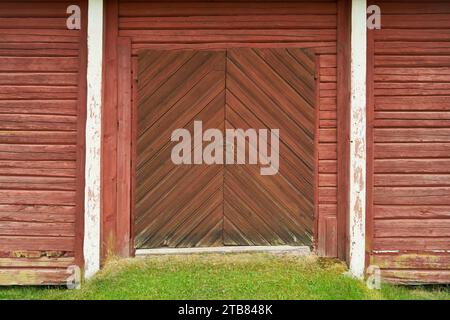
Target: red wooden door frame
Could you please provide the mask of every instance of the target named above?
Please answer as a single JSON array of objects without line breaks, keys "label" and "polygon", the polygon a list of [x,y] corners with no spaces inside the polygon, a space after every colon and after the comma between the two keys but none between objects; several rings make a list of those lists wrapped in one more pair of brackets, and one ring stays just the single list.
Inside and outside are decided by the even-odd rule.
[{"label": "red wooden door frame", "polygon": [[[285,72],[284,78],[286,87],[281,86],[273,82],[271,83],[278,88],[280,93],[283,87],[292,94],[294,92],[293,88],[306,90],[302,94],[296,93],[299,95],[295,105],[299,109],[303,109],[302,113],[293,112],[292,106],[288,100],[283,100],[282,97],[273,92],[272,102],[282,110],[292,116],[292,121],[304,128],[296,130],[290,126],[291,131],[287,132],[284,128],[284,136],[295,137],[293,140],[289,138],[282,139],[284,145],[282,154],[286,161],[279,174],[284,178],[280,180],[280,175],[272,178],[268,177],[264,178],[259,175],[254,175],[253,167],[247,167],[248,170],[241,171],[236,171],[242,169],[232,166],[225,166],[223,175],[227,176],[234,181],[234,188],[242,188],[238,193],[233,193],[226,192],[232,189],[226,187],[227,184],[223,181],[224,187],[224,192],[227,196],[220,202],[224,202],[223,215],[223,245],[251,245],[254,243],[260,245],[264,245],[265,241],[275,243],[284,242],[288,244],[300,243],[305,245],[309,242],[308,235],[313,233],[315,241],[318,238],[316,228],[318,217],[315,211],[317,208],[314,204],[318,204],[318,157],[318,130],[319,124],[317,116],[318,99],[319,95],[318,78],[317,73],[310,73],[309,68],[301,69],[309,64],[315,64],[314,70],[317,71],[320,65],[314,50],[308,49],[300,49],[290,48],[286,50],[276,49],[258,49],[252,50],[248,48],[244,48],[238,49],[235,48],[218,51],[214,51],[202,50],[198,51],[186,50],[180,51],[166,50],[162,51],[156,50],[144,50],[139,53],[139,64],[150,70],[149,64],[144,62],[141,64],[142,60],[146,61],[151,58],[172,56],[175,60],[186,55],[191,55],[197,52],[196,56],[205,54],[219,57],[223,53],[223,61],[225,70],[223,75],[224,79],[233,78],[232,73],[237,77],[236,70],[248,70],[244,73],[250,74],[249,70],[253,68],[264,70],[264,74],[269,77],[275,74],[281,75]],[[129,121],[123,117],[130,117],[129,112],[120,109],[129,109],[130,66],[123,67],[121,61],[130,61],[126,54],[129,50],[129,41],[125,38],[119,38],[118,50],[119,70],[119,127],[118,150],[118,212],[121,213],[126,211],[130,206],[130,200],[129,196],[134,191],[139,194],[139,189],[129,191],[130,185],[130,181],[125,181],[127,175],[131,175],[131,181],[135,178],[137,174],[133,169],[131,173],[123,171],[125,166],[128,169],[136,164],[134,159],[133,164],[129,165],[131,155],[123,155],[124,152],[129,152],[129,138],[130,131],[137,131],[128,129]],[[120,255],[124,255],[120,251],[124,246],[124,239],[127,239],[127,235],[132,238],[135,237],[140,240],[138,246],[148,247],[159,246],[163,241],[169,246],[177,246],[181,240],[180,236],[182,233],[173,232],[167,239],[161,230],[165,228],[169,228],[171,224],[178,220],[176,210],[170,206],[175,204],[169,199],[173,193],[170,193],[161,203],[166,203],[165,212],[167,211],[168,216],[164,213],[158,211],[162,209],[149,210],[149,204],[148,199],[144,201],[141,195],[137,201],[138,205],[142,199],[141,204],[147,203],[145,211],[141,207],[135,214],[131,208],[131,212],[130,216],[137,215],[142,219],[146,219],[147,223],[141,221],[139,224],[135,225],[135,221],[131,221],[131,226],[135,226],[136,230],[140,230],[138,234],[131,233],[128,235],[129,228],[125,230],[125,223],[129,221],[124,217],[118,217],[117,242],[117,249]],[[262,188],[270,192],[270,201],[266,202],[262,207],[253,207],[253,215],[247,215],[239,210],[232,209],[232,204],[242,203],[235,208],[240,208],[245,212],[244,206],[251,205],[245,201],[241,197],[237,197],[237,194],[245,194],[247,189],[242,184],[254,179],[260,183]],[[290,60],[292,69],[299,70],[299,76],[302,80],[314,84],[314,89],[310,91],[307,87],[302,87],[301,83],[290,82],[287,70],[276,64],[276,55],[280,60],[287,59],[290,55],[295,56],[300,62],[294,59]],[[265,117],[266,123],[276,123],[281,119],[285,119],[278,124],[283,125],[289,128],[289,118],[278,117],[269,113],[257,112],[258,107],[256,107],[254,115],[246,118],[244,122],[248,120],[252,123],[254,128],[259,127],[258,121],[262,121],[260,117]],[[287,221],[299,212],[295,210],[291,211],[292,207],[286,204],[290,196],[291,206],[296,208],[301,211],[299,220],[292,221],[292,223],[282,223],[283,227],[278,229],[271,219],[272,213],[267,215],[268,212],[262,209],[271,207],[272,205],[278,207],[278,212],[277,221]],[[199,241],[204,245],[213,239],[205,236],[211,236],[212,234],[201,228],[196,228],[195,237],[188,237],[188,233],[184,234],[192,241]],[[258,55],[262,60],[264,58],[268,64],[275,64],[271,67],[278,71],[275,73],[271,73],[270,69],[264,69],[264,65],[258,65],[248,64],[244,61],[258,60]],[[241,233],[245,235],[245,239],[236,234],[233,228],[227,228],[227,219],[234,222],[244,220],[248,223],[244,224],[233,224],[239,229]],[[296,153],[298,158],[305,162],[310,169],[300,169],[301,163],[288,161],[285,159],[291,159],[287,154]],[[261,86],[256,85],[263,93],[268,94],[270,89],[261,82],[261,75],[255,75],[255,79]],[[296,142],[307,148],[311,147],[313,154],[311,154],[311,159],[299,149],[295,148]],[[294,176],[297,178],[302,176],[302,180],[311,181],[311,193],[307,191],[308,187],[303,182],[300,187],[295,181]],[[290,181],[284,185],[284,189],[286,196],[280,194],[280,189],[268,189],[269,186],[273,186],[269,180],[283,188],[283,181]],[[189,176],[190,170],[197,170],[198,166],[189,170],[180,176],[176,183],[177,185],[183,182]],[[263,192],[259,189],[252,189],[251,196],[246,199],[261,197]],[[145,153],[139,155],[149,162],[160,163],[160,160],[145,158]],[[249,109],[253,109],[256,105],[249,99],[246,105]],[[142,70],[138,70],[139,76],[145,78],[144,83],[152,81],[146,78]],[[310,111],[307,107],[314,107],[314,112],[310,113],[310,118],[305,115],[305,111]],[[141,171],[140,177],[148,176],[152,171]],[[239,178],[238,172],[248,175],[248,180]],[[239,104],[234,104],[233,108],[236,115],[239,113]],[[188,246],[197,244],[182,240],[181,246],[186,245]],[[144,122],[151,118],[141,116],[138,123]],[[236,121],[234,125],[240,124],[247,128],[244,123],[240,123],[238,118],[232,117]],[[310,144],[308,143],[307,134],[313,134],[315,138],[310,140]],[[133,146],[138,138],[135,134],[131,137]],[[145,108],[151,115],[151,109],[148,109],[145,104],[140,104],[140,108]],[[224,103],[224,110],[230,108],[230,101]],[[151,223],[153,232],[151,232],[144,227]],[[230,63],[230,68],[226,68],[227,62],[230,59],[236,62]],[[125,87],[120,83],[122,78],[127,79]],[[238,90],[232,94],[238,96],[244,92]],[[141,138],[145,139],[145,130],[139,133]],[[256,202],[263,203],[267,200],[263,197]],[[122,44],[124,42],[128,49],[121,50]],[[142,169],[143,163],[138,160],[137,165]],[[216,71],[219,66],[216,60],[214,70]],[[259,224],[263,221],[268,230]],[[155,91],[147,92],[149,98]],[[197,114],[195,119],[202,119],[201,115]],[[206,181],[195,180],[201,185]],[[255,114],[259,114],[260,120],[256,120]],[[140,92],[139,99],[145,101]],[[297,174],[291,171],[298,169],[300,170]],[[148,131],[154,125],[149,123]],[[244,57],[253,57],[253,59],[246,60]],[[186,64],[192,64],[193,59],[188,61]],[[137,101],[138,97],[134,96],[132,100]],[[179,227],[178,232],[185,232],[189,229],[182,231]],[[168,136],[160,137],[158,139],[166,139]],[[206,237],[198,238],[201,233]],[[245,87],[245,81],[239,84]],[[198,185],[192,185],[191,191]],[[131,199],[131,203],[135,203],[136,199]],[[297,163],[298,167],[292,166],[293,163]],[[313,207],[308,207],[309,200]],[[176,197],[181,201],[182,195]],[[212,216],[209,216],[208,223],[211,221]],[[237,67],[231,68],[232,65],[240,65]],[[252,183],[246,186],[251,189]],[[171,108],[169,113],[175,114]],[[136,118],[132,125],[136,126]],[[154,86],[149,86],[157,89],[158,85]],[[230,85],[226,90],[232,90]],[[138,131],[142,128],[142,124],[140,124]],[[258,230],[258,236],[256,236],[255,230]],[[127,76],[120,74],[126,72]],[[264,104],[264,99],[259,102]],[[293,239],[289,234],[294,234]],[[202,64],[202,70],[206,63]],[[308,98],[308,92],[312,95]],[[285,153],[289,149],[291,153]],[[148,138],[149,142],[154,140]],[[127,98],[129,101],[122,101]],[[193,194],[191,199],[196,197]],[[171,123],[166,123],[165,127]],[[125,161],[128,165],[123,165]],[[236,219],[232,219],[234,214]],[[285,230],[290,230],[286,234]],[[184,70],[185,64],[181,69]],[[169,210],[169,208],[173,209],[176,211]],[[233,101],[241,100],[239,98]],[[190,211],[192,215],[195,212]],[[231,81],[223,80],[230,83]],[[292,91],[287,90],[289,87]],[[195,107],[194,103],[191,107]],[[155,132],[149,136],[156,134]],[[312,221],[312,225],[308,224]],[[174,88],[173,91],[178,90]],[[281,103],[284,101],[285,105]],[[234,73],[230,70],[233,69]]]},{"label": "red wooden door frame", "polygon": [[[118,74],[117,83],[117,199],[116,203],[117,213],[117,219],[115,231],[114,248],[111,248],[116,255],[124,257],[133,256],[135,252],[133,227],[134,223],[134,204],[136,152],[136,128],[137,124],[136,109],[136,85],[133,85],[137,80],[136,60],[131,57],[131,42],[129,38],[123,37],[117,37],[117,70]],[[314,210],[315,214],[314,231],[314,243],[317,248],[318,242],[318,226],[319,222],[318,215],[318,141],[319,123],[318,119],[319,93],[319,59],[316,59],[316,104],[314,146]]]},{"label": "red wooden door frame", "polygon": [[131,225],[132,187],[131,187],[134,175],[132,171],[132,147],[135,140],[132,136],[132,131],[135,127],[132,121],[133,107],[132,102],[133,98],[132,93],[132,72],[131,41],[129,38],[119,37],[117,41],[117,52],[118,76],[117,91],[118,95],[117,150],[117,204],[116,243],[115,251],[118,256],[129,256],[131,251],[130,243],[131,241]]},{"label": "red wooden door frame", "polygon": [[348,262],[348,253],[349,199],[350,165],[350,76],[351,22],[351,0],[338,0],[337,17],[337,24],[338,28],[337,32],[337,255],[340,259]]},{"label": "red wooden door frame", "polygon": [[80,38],[80,44],[79,63],[80,67],[78,83],[78,103],[77,114],[78,118],[77,125],[77,157],[76,174],[77,178],[76,185],[77,194],[76,205],[75,232],[75,262],[80,268],[84,268],[84,256],[83,252],[84,236],[85,186],[85,166],[86,116],[87,103],[86,99],[87,93],[87,54],[88,4],[87,0],[85,0],[80,3],[80,7],[82,14],[82,24]]},{"label": "red wooden door frame", "polygon": [[[118,29],[118,0],[111,0],[105,7],[105,14],[106,20],[105,25],[104,80],[102,120],[102,152],[101,231],[101,246],[102,260],[104,260],[108,252],[115,253],[121,253],[125,256],[131,255],[133,251],[131,243],[132,231],[132,203],[127,211],[118,211],[118,202],[122,206],[131,200],[134,181],[132,176],[130,176],[128,189],[130,193],[125,196],[130,200],[118,199],[118,178],[117,173],[118,137],[119,133],[118,126],[119,111],[118,106],[118,44],[119,40]],[[350,71],[350,18],[351,0],[337,0],[337,16],[338,20],[337,45],[337,152],[337,241],[338,257],[347,261],[348,252],[347,240],[349,189],[349,109],[350,93],[349,89]],[[128,232],[128,237],[122,237],[118,245],[118,231],[123,232]],[[130,66],[135,64],[131,59],[130,53]],[[130,148],[132,158],[135,151]],[[125,224],[118,227],[118,221]]]}]

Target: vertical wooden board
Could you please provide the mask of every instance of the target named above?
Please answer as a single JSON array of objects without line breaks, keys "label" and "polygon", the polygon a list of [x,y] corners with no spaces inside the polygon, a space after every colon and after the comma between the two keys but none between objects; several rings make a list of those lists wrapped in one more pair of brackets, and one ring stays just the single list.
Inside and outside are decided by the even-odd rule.
[{"label": "vertical wooden board", "polygon": [[137,100],[136,102],[138,83],[138,61],[137,57],[132,57],[132,107],[131,124],[132,128],[131,135],[131,196],[130,203],[131,201],[130,230],[130,254],[134,257],[135,251],[134,237],[135,231],[135,223],[134,225],[135,218],[136,180],[136,162],[137,152],[136,139],[135,139],[137,132]]},{"label": "vertical wooden board", "polygon": [[328,216],[325,218],[325,222],[326,238],[325,236],[326,244],[326,248],[325,255],[329,257],[336,257],[337,255],[337,224],[336,217],[332,216]]},{"label": "vertical wooden board", "polygon": [[314,231],[315,239],[314,237],[315,247],[318,251],[319,256],[325,255],[325,252],[323,244],[326,238],[326,235],[319,235],[319,231],[323,222],[320,216],[319,205],[319,196],[318,192],[319,188],[319,167],[318,165],[320,156],[319,153],[319,138],[320,116],[320,112],[318,107],[320,102],[320,80],[321,76],[320,69],[320,55],[316,55],[315,60],[315,120],[314,143],[314,205],[315,227]]},{"label": "vertical wooden board", "polygon": [[327,253],[326,248],[326,241],[327,237],[326,230],[326,221],[325,216],[321,215],[318,216],[317,229],[316,236],[318,240],[317,239],[316,251],[319,256],[326,256]]},{"label": "vertical wooden board", "polygon": [[107,257],[108,253],[113,253],[115,248],[117,212],[117,124],[118,118],[117,99],[118,88],[117,47],[118,25],[118,0],[112,0],[106,5],[105,18],[105,27],[107,31],[105,34],[105,61],[103,70],[104,74],[102,121],[102,180],[101,185],[102,193],[101,197],[102,201],[101,210],[102,217],[101,230],[101,253],[102,261]]},{"label": "vertical wooden board", "polygon": [[0,173],[2,177],[0,212],[0,223],[2,230],[0,242],[0,284],[32,285],[37,284],[63,284],[67,278],[66,269],[69,264],[83,268],[85,124],[86,119],[87,1],[83,0],[72,3],[81,6],[81,30],[68,30],[66,24],[68,3],[58,2],[13,2],[2,4],[1,15],[9,18],[0,23],[0,70],[6,71],[2,76],[0,92],[1,133],[0,139]]},{"label": "vertical wooden board", "polygon": [[349,184],[350,142],[349,138],[350,122],[350,43],[350,32],[351,2],[347,0],[338,0],[338,7],[337,22],[338,27],[337,42],[337,125],[338,129],[337,140],[337,162],[338,194],[337,229],[338,257],[344,260],[348,258],[347,236],[349,201]]},{"label": "vertical wooden board", "polygon": [[77,177],[76,188],[77,192],[75,228],[75,241],[76,245],[75,252],[75,261],[78,266],[83,267],[84,265],[83,245],[84,237],[84,198],[85,176],[85,165],[86,113],[87,103],[86,99],[87,91],[87,81],[86,77],[87,73],[87,9],[88,11],[87,1],[81,1],[81,8],[82,16],[84,16],[80,38],[78,89],[77,127]]}]

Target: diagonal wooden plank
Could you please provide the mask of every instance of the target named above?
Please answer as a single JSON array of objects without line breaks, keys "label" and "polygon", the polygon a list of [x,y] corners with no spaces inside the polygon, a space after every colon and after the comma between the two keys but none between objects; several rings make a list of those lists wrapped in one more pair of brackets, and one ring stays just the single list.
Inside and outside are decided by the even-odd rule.
[{"label": "diagonal wooden plank", "polygon": [[237,202],[230,203],[224,200],[224,212],[228,213],[224,217],[224,235],[225,245],[270,245],[270,242],[266,238],[263,232],[260,231],[260,223],[252,223],[255,222],[247,218],[246,208],[242,206]]},{"label": "diagonal wooden plank", "polygon": [[[238,230],[239,234],[243,232],[238,229],[247,230],[246,237],[252,239],[251,242],[240,243],[242,244],[256,244],[261,243],[272,244],[272,239],[279,239],[283,233],[275,224],[274,228],[274,221],[270,216],[260,212],[266,210],[251,196],[250,196],[245,192],[240,191],[241,184],[231,175],[228,179],[227,172],[225,170],[224,183],[224,202],[226,205],[224,208],[224,218],[233,220],[236,226],[239,222],[240,216],[244,217],[244,224],[239,224],[239,227],[234,226],[234,228]],[[248,230],[255,229],[260,236],[257,236]],[[224,245],[230,244],[229,239],[224,237]],[[223,234],[228,233],[231,237],[232,233],[225,229]],[[235,211],[237,213],[235,218],[233,215]],[[249,227],[245,228],[247,224]]]},{"label": "diagonal wooden plank", "polygon": [[287,51],[296,59],[298,63],[302,64],[308,71],[311,75],[314,75],[316,66],[315,65],[315,58],[313,53],[309,50],[300,49],[292,48],[287,48]]},{"label": "diagonal wooden plank", "polygon": [[227,58],[245,74],[265,93],[272,99],[277,106],[282,106],[281,111],[293,118],[298,126],[303,129],[306,133],[310,134],[314,132],[314,109],[294,90],[281,79],[255,52],[251,49],[233,49],[228,51]]},{"label": "diagonal wooden plank", "polygon": [[171,134],[175,129],[184,127],[188,121],[192,121],[201,110],[211,105],[215,106],[223,110],[224,99],[223,94],[225,83],[223,77],[223,72],[215,71],[210,73],[187,94],[149,128],[138,137],[137,142],[137,149],[140,155],[137,164],[138,168],[146,161],[153,157],[161,148],[164,144],[170,141]]},{"label": "diagonal wooden plank", "polygon": [[[146,129],[152,125],[179,100],[191,90],[193,86],[204,78],[211,71],[216,70],[217,66],[223,65],[224,52],[218,52],[214,53],[208,52],[197,52],[193,58],[184,65],[160,87],[155,92],[145,94],[138,102],[138,136],[140,136]],[[219,66],[218,70],[222,70]]]},{"label": "diagonal wooden plank", "polygon": [[[280,168],[275,176],[261,176],[258,165],[226,165],[224,181],[224,243],[232,245],[245,244],[249,245],[280,244],[312,245],[314,222],[314,163],[315,93],[314,66],[311,70],[311,53],[300,53],[294,57],[284,49],[234,49],[227,52],[226,128],[255,128],[280,129]],[[292,70],[301,71],[294,74]],[[299,173],[294,171],[303,168]]]},{"label": "diagonal wooden plank", "polygon": [[194,56],[195,52],[193,51],[184,51],[180,53],[169,51],[157,51],[153,50],[151,51],[147,51],[140,55],[138,59],[138,89],[137,96],[138,100],[142,99],[146,92],[147,93],[151,94],[154,92],[169,79],[184,65]]},{"label": "diagonal wooden plank", "polygon": [[[312,185],[302,183],[299,188],[296,188],[296,174],[292,174],[296,170],[290,166],[286,166],[288,157],[284,156],[286,152],[281,144],[280,151],[280,162],[281,164],[277,175],[267,177],[261,176],[259,171],[262,166],[261,165],[253,166],[244,166],[256,174],[256,178],[261,178],[261,183],[266,183],[271,185],[270,190],[274,190],[273,194],[281,190],[281,196],[286,197],[290,196],[292,198],[286,199],[285,203],[294,204],[298,200],[309,202],[311,204],[310,199],[313,199],[313,190]],[[248,129],[248,126],[235,113],[228,109],[227,114],[227,119],[226,123],[227,127]],[[305,179],[311,178],[313,170],[308,170],[305,174]],[[247,149],[257,151],[256,146],[247,145]]]},{"label": "diagonal wooden plank", "polygon": [[219,172],[207,185],[206,184],[196,197],[192,197],[188,206],[185,207],[177,213],[177,220],[167,228],[167,233],[164,233],[171,241],[175,246],[196,226],[193,223],[194,216],[198,216],[208,211],[206,208],[214,208],[223,203],[223,176],[222,172]]},{"label": "diagonal wooden plank", "polygon": [[161,236],[162,237],[166,236],[158,231],[160,231],[164,223],[173,223],[174,219],[177,219],[179,213],[186,204],[193,198],[202,201],[199,197],[199,193],[202,188],[210,183],[211,179],[219,173],[220,169],[214,166],[193,166],[185,171],[185,175],[179,178],[175,184],[173,181],[167,182],[173,187],[164,194],[163,197],[154,202],[146,202],[144,206],[140,207],[141,211],[141,217],[138,221],[140,226],[136,229],[142,234],[149,234],[153,237]]},{"label": "diagonal wooden plank", "polygon": [[[202,210],[200,210],[193,217],[189,223],[190,228],[185,232],[186,236],[181,239],[176,245],[179,247],[194,247],[202,245],[207,246],[213,246],[222,245],[222,241],[223,201],[221,195],[221,190],[218,191],[216,199],[218,199],[216,206],[210,205]],[[179,229],[178,235],[182,235]]]},{"label": "diagonal wooden plank", "polygon": [[[257,172],[251,170],[252,166],[237,166],[226,169],[226,181],[232,177],[245,184],[245,191],[241,188],[241,192],[248,192],[251,189],[252,195],[259,202],[268,210],[260,211],[260,215],[273,215],[276,213],[277,224],[280,224],[283,232],[282,236],[292,244],[300,242],[305,245],[309,245],[310,239],[305,236],[312,227],[313,221],[313,209],[312,205],[300,201],[301,197],[297,201],[298,208],[293,205],[289,206],[288,202],[283,201],[282,196],[283,190],[279,190],[268,185],[269,177],[263,177]],[[224,216],[228,216],[227,211]]]},{"label": "diagonal wooden plank", "polygon": [[[283,175],[288,175],[292,177],[291,182],[297,182],[299,183],[294,183],[298,189],[311,195],[313,191],[313,181],[310,180],[313,168],[309,168],[302,158],[297,154],[293,152],[291,148],[283,141],[284,131],[283,129],[280,134],[280,173]],[[227,91],[227,103],[226,107],[227,121],[233,124],[233,127],[237,127],[245,129],[254,128],[266,128],[263,122],[237,99],[231,92]],[[269,150],[272,142],[268,141]]]},{"label": "diagonal wooden plank", "polygon": [[[216,191],[222,188],[222,178],[221,171],[216,168],[209,167],[203,170],[202,174],[198,172],[199,170],[189,172],[191,178],[187,176],[179,183],[179,187],[170,194],[168,199],[155,208],[154,212],[161,212],[157,215],[151,214],[151,220],[147,220],[144,224],[146,227],[140,234],[145,246],[155,247],[162,246],[177,246],[181,239],[187,236],[191,230],[195,228],[197,220],[207,214],[210,206],[215,207],[223,202],[222,192]],[[205,183],[193,183],[197,179],[201,181],[205,181]],[[184,189],[188,189],[182,195],[179,191]]]},{"label": "diagonal wooden plank", "polygon": [[[160,152],[157,157],[148,162],[142,167],[138,168],[138,183],[136,197],[137,202],[145,196],[161,182],[169,173],[172,174],[176,171],[184,170],[184,166],[174,166],[171,160],[171,154],[172,148],[177,142],[170,142],[164,150],[164,152]],[[197,115],[196,119],[203,120],[203,125],[205,129],[212,128],[216,128],[223,125],[224,114],[223,105],[223,99],[219,99],[217,104],[215,103],[210,105]],[[194,134],[193,131],[193,121],[189,121],[191,122],[184,127],[189,130],[189,131],[194,139],[198,137],[198,133]],[[194,154],[195,150],[202,148],[200,146],[195,147],[193,144],[191,154]],[[142,172],[146,174],[139,174]]]},{"label": "diagonal wooden plank", "polygon": [[247,77],[241,73],[239,69],[231,63],[227,63],[227,89],[250,110],[260,119],[265,123],[266,127],[274,129],[282,129],[284,133],[280,138],[294,151],[294,153],[300,155],[302,160],[311,168],[314,162],[313,151],[314,144],[312,136],[307,135],[304,131],[299,128],[294,120],[284,113],[278,111],[278,107]]},{"label": "diagonal wooden plank", "polygon": [[[161,189],[164,190],[165,185],[163,180],[165,180],[170,176],[180,174],[185,171],[185,166],[180,165],[174,166],[171,160],[171,152],[175,142],[167,146],[169,146],[161,156],[147,163],[146,164],[145,168],[139,168],[138,171],[144,173],[139,175],[139,183],[136,192],[137,196],[136,199],[138,204],[142,198],[155,194],[152,201],[156,201],[156,199],[160,198],[163,193],[158,191]],[[221,125],[222,125],[224,116],[222,107],[220,107],[216,113],[211,116],[207,113],[201,113],[199,119],[203,119],[207,118],[208,120],[203,123],[205,128],[205,129],[212,128],[216,128]],[[193,124],[190,124],[187,128],[191,133],[194,139],[198,136],[193,134]],[[201,148],[201,145],[196,148],[192,147],[192,154],[197,150]]]},{"label": "diagonal wooden plank", "polygon": [[[277,204],[263,197],[258,184],[253,180],[251,176],[247,175],[239,165],[225,170],[225,198],[227,202],[235,205],[244,203],[251,208],[250,212],[247,216],[249,222],[256,225],[265,238],[271,245],[292,244],[306,244],[307,241],[298,242],[301,238],[305,236],[303,230],[297,229],[292,223],[292,219],[284,215],[280,215],[281,211]],[[229,210],[223,214],[230,219],[236,219]],[[242,214],[242,211],[238,210],[239,214]],[[240,203],[239,199],[244,199]],[[228,241],[225,238],[225,243]]]},{"label": "diagonal wooden plank", "polygon": [[311,107],[314,107],[316,97],[314,91],[315,83],[314,74],[310,74],[307,69],[290,55],[287,49],[281,48],[279,49],[254,49],[257,55],[261,57],[279,76],[282,79],[288,84],[300,95],[306,100]]},{"label": "diagonal wooden plank", "polygon": [[[135,218],[135,245],[140,248],[213,245],[222,245],[223,195],[223,165],[176,165],[171,162],[171,150],[176,143],[170,141],[172,130],[185,128],[193,134],[193,122],[197,120],[203,121],[203,129],[223,127],[224,120],[225,88],[225,52],[166,52],[167,57],[161,57],[162,52],[145,54],[139,62],[143,69],[138,72],[143,81],[138,89],[138,113]],[[154,59],[150,63],[144,59]]]}]

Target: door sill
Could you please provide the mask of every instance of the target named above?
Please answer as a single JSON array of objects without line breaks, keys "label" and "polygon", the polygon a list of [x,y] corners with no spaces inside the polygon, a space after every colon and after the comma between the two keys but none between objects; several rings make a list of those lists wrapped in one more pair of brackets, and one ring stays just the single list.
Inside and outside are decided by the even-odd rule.
[{"label": "door sill", "polygon": [[284,254],[286,253],[298,255],[310,255],[312,250],[307,246],[289,246],[286,245],[282,246],[234,246],[212,247],[181,248],[164,248],[142,249],[136,249],[135,256],[140,257],[152,255],[172,255],[195,254],[216,254],[239,253],[273,253]]}]

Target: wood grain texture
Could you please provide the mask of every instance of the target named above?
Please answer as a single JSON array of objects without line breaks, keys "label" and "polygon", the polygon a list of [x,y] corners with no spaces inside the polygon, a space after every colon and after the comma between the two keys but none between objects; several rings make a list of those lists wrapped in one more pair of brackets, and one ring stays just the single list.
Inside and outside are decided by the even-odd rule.
[{"label": "wood grain texture", "polygon": [[170,138],[173,130],[180,128],[188,129],[194,139],[193,122],[198,120],[203,122],[203,130],[210,128],[224,128],[225,82],[225,52],[197,52],[193,51],[181,53],[162,51],[148,51],[139,56],[138,64],[137,113],[137,137],[135,212],[135,246],[139,248],[208,246],[221,245],[223,216],[223,165],[174,165],[171,160],[171,151],[176,142],[172,142]]},{"label": "wood grain texture", "polygon": [[[368,98],[371,118],[368,123],[372,151],[368,162],[372,165],[370,192],[372,196],[368,200],[370,224],[372,228],[372,263],[381,265],[383,278],[396,283],[450,283],[450,275],[447,270],[450,245],[448,226],[450,220],[448,215],[450,184],[449,166],[450,152],[450,124],[448,117],[450,89],[448,82],[450,52],[448,48],[449,31],[448,16],[450,6],[446,3],[434,1],[408,3],[384,1],[375,1],[383,11],[382,29],[373,31],[373,45],[369,47],[368,54],[373,66],[372,78],[368,80],[371,87]],[[385,254],[386,250],[397,253]]]},{"label": "wood grain texture", "polygon": [[[337,130],[337,188],[339,191],[337,194],[337,250],[337,255],[340,259],[348,261],[349,248],[347,244],[348,239],[347,232],[349,224],[349,219],[348,215],[349,211],[350,193],[350,115],[350,84],[351,24],[351,1],[344,0],[337,1],[338,8],[337,12],[338,22],[337,54],[336,56],[337,66],[336,70],[337,92]],[[333,105],[333,100],[326,103]],[[322,101],[320,108],[322,108]]]},{"label": "wood grain texture", "polygon": [[[67,2],[1,2],[0,43],[0,238],[0,284],[62,284],[67,277],[65,269],[69,264],[83,266],[82,245],[83,238],[84,166],[84,135],[86,84],[86,25],[87,1],[76,1],[72,3],[80,6],[82,13],[82,30],[67,30],[66,17]],[[44,258],[48,255],[53,255],[55,251],[60,252],[55,256]]]},{"label": "wood grain texture", "polygon": [[[315,81],[315,58],[312,52],[299,49],[252,49],[248,48],[223,51],[148,51],[140,54],[138,61],[136,187],[135,198],[135,245],[139,248],[164,247],[185,247],[227,245],[312,245],[314,218],[314,185]],[[281,148],[280,153],[280,172],[273,176],[261,176],[258,165],[174,165],[170,158],[171,150],[175,143],[170,141],[172,131],[181,127],[189,130],[194,138],[193,120],[202,120],[204,130],[209,128],[230,129],[280,129]]]},{"label": "wood grain texture", "polygon": [[117,239],[115,252],[119,255],[125,257],[130,256],[131,222],[131,150],[132,138],[131,134],[132,126],[132,110],[131,101],[132,89],[131,52],[131,44],[129,38],[118,38],[118,68],[119,72],[118,83],[118,124],[118,156],[117,179],[118,186],[117,191],[117,208],[118,212],[117,221]]},{"label": "wood grain texture", "polygon": [[286,244],[311,246],[313,240],[314,218],[314,145],[315,121],[315,58],[313,52],[297,49],[232,49],[227,51],[227,96],[225,114],[226,128],[232,129],[267,128],[280,130],[280,172],[273,176],[261,176],[258,167],[253,165],[225,165],[224,198],[225,203],[224,220],[224,236],[223,240],[225,245],[275,245]]},{"label": "wood grain texture", "polygon": [[[334,92],[337,81],[337,62],[336,58],[338,33],[337,22],[338,3],[334,1],[325,1],[311,3],[294,1],[257,3],[253,1],[225,2],[216,2],[208,1],[194,2],[184,1],[179,3],[155,2],[139,2],[137,10],[134,2],[120,1],[117,15],[118,25],[112,24],[107,40],[113,44],[116,30],[131,39],[132,52],[134,60],[141,51],[150,49],[167,50],[222,50],[230,48],[312,48],[320,59],[320,75],[319,82],[324,93],[317,105],[320,119],[325,119],[320,124],[321,128],[335,129],[337,116],[336,108],[338,92]],[[321,173],[329,174],[328,178],[335,181],[337,169],[336,139],[331,136],[336,132],[328,131],[327,139],[335,142],[320,142],[319,147],[321,151],[318,168]],[[317,239],[330,245],[323,254],[330,256],[336,255],[334,234],[330,239]],[[338,207],[334,206],[328,212],[318,208],[318,216],[326,215],[330,217],[336,216]],[[105,196],[104,202],[110,203],[110,198],[114,202],[113,194],[108,192]],[[109,215],[104,224],[111,225],[115,217]],[[337,185],[329,185],[329,190],[336,194]],[[331,203],[325,199],[320,201],[320,208],[325,208],[324,204]],[[114,74],[108,78],[114,83]],[[343,12],[341,17],[345,19],[347,12]],[[107,92],[115,93],[111,86]],[[115,8],[114,4],[108,3],[108,7]],[[107,157],[114,156],[114,153],[108,153]],[[114,176],[111,171],[111,178],[114,182]],[[280,41],[283,35],[285,40]],[[111,62],[107,67],[113,66]],[[115,58],[113,53],[110,58]]]},{"label": "wood grain texture", "polygon": [[115,248],[117,224],[117,143],[118,127],[117,123],[118,119],[118,57],[117,53],[118,21],[118,0],[111,0],[105,7],[105,38],[103,82],[103,88],[102,129],[102,151],[101,173],[102,177],[101,186],[101,213],[102,217],[101,230],[101,257],[103,262],[107,257],[108,253],[113,253]]}]

